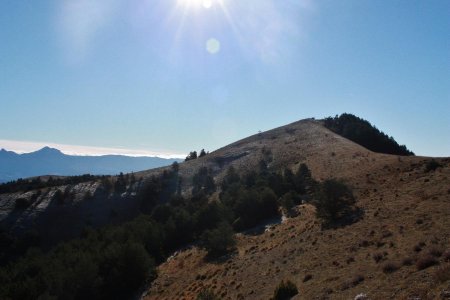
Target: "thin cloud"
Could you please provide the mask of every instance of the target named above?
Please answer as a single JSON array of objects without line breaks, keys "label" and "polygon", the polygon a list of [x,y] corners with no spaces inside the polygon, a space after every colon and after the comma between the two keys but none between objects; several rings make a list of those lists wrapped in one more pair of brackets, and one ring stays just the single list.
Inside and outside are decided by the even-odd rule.
[{"label": "thin cloud", "polygon": [[82,145],[71,145],[52,143],[38,142],[26,141],[0,140],[0,148],[1,148],[18,153],[29,153],[40,149],[46,146],[60,150],[64,153],[70,155],[96,156],[103,155],[122,155],[140,157],[145,156],[150,157],[173,158],[183,158],[185,154],[174,153],[163,151],[151,151],[145,150],[108,147],[80,146]]}]

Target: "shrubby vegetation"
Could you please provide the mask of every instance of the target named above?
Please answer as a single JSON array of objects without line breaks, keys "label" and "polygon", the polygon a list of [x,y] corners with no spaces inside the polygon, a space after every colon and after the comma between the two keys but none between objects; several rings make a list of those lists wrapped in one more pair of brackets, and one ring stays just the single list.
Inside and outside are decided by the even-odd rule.
[{"label": "shrubby vegetation", "polygon": [[381,153],[410,156],[415,154],[407,149],[405,145],[399,145],[392,136],[390,137],[365,120],[350,114],[345,113],[338,116],[325,118],[324,124],[327,128],[340,135],[359,144],[372,151]]},{"label": "shrubby vegetation", "polygon": [[234,232],[231,226],[227,223],[223,222],[213,229],[207,230],[203,233],[202,238],[203,244],[208,253],[212,257],[217,257],[227,253],[234,248],[236,243],[234,237]]},{"label": "shrubby vegetation", "polygon": [[441,164],[433,159],[432,159],[428,161],[427,162],[425,166],[425,172],[428,172],[435,171],[437,168],[442,167],[442,164]]},{"label": "shrubby vegetation", "polygon": [[198,158],[199,158],[203,157],[207,155],[206,151],[203,148],[198,155],[197,152],[198,151],[191,151],[187,157],[186,156],[185,161],[194,160]]},{"label": "shrubby vegetation", "polygon": [[185,161],[193,160],[198,158],[197,153],[196,151],[191,151],[187,157],[186,156]]},{"label": "shrubby vegetation", "polygon": [[0,271],[0,299],[36,299],[40,298],[69,299],[125,299],[135,292],[144,281],[155,276],[154,261],[150,254],[156,249],[161,240],[158,229],[148,217],[140,217],[132,222],[116,227],[110,227],[99,230],[86,230],[82,238],[61,244],[46,254],[37,249],[30,249],[23,258]]},{"label": "shrubby vegetation", "polygon": [[280,282],[280,283],[276,288],[273,295],[272,300],[288,300],[298,294],[298,290],[296,285],[292,282],[289,280],[284,281],[284,280]]},{"label": "shrubby vegetation", "polygon": [[192,193],[195,194],[200,193],[198,192],[203,192],[208,194],[214,192],[216,188],[213,177],[211,174],[210,170],[209,170],[205,167],[201,167],[198,172],[194,175],[193,180],[193,188]]},{"label": "shrubby vegetation", "polygon": [[[15,247],[0,253],[3,267],[0,271],[0,299],[49,299],[53,298],[76,299],[126,299],[133,295],[144,282],[155,277],[155,265],[161,263],[175,250],[194,242],[208,251],[209,257],[214,259],[230,252],[235,248],[234,232],[247,230],[270,218],[279,216],[281,206],[288,210],[302,201],[310,198],[316,188],[323,194],[324,200],[335,191],[347,197],[347,190],[339,185],[323,186],[314,181],[307,166],[303,164],[293,173],[289,168],[280,173],[269,169],[266,161],[262,160],[257,169],[244,175],[238,174],[233,167],[229,168],[220,187],[219,199],[214,200],[210,197],[217,189],[211,169],[201,167],[193,177],[191,197],[185,198],[181,193],[181,180],[178,163],[172,165],[171,169],[163,172],[160,176],[151,178],[142,185],[137,195],[142,215],[127,223],[112,225],[99,229],[86,229],[80,238],[59,244],[47,253],[39,249],[39,240],[31,237],[24,241],[14,241]],[[107,192],[123,193],[136,180],[130,176],[121,174],[114,180],[102,177],[101,186]],[[343,211],[338,209],[338,213],[328,213],[325,205],[320,216],[329,216],[338,218]],[[0,235],[0,244],[4,245],[14,240],[5,233]],[[64,202],[64,192],[61,197]]]},{"label": "shrubby vegetation", "polygon": [[[0,299],[33,299],[44,298],[85,299],[128,299],[146,280],[155,277],[155,263],[160,263],[176,249],[204,237],[206,248],[215,253],[221,253],[220,248],[225,243],[227,249],[233,245],[234,240],[227,224],[227,217],[223,207],[216,203],[209,203],[208,198],[212,188],[207,184],[209,180],[199,180],[191,200],[185,199],[180,195],[178,169],[174,165],[171,171],[166,171],[159,177],[151,178],[138,194],[143,214],[130,222],[95,230],[87,228],[80,238],[60,244],[46,253],[36,248],[30,248],[30,245],[20,246],[19,240],[15,242],[16,246],[7,252],[1,251],[1,258],[4,266],[0,271]],[[126,186],[123,182],[131,183],[122,173],[112,186],[116,192],[121,193]],[[13,239],[4,232],[0,237],[0,244],[10,243]],[[211,177],[209,170],[202,170],[195,176],[202,179]],[[22,257],[14,254],[16,250],[22,252]],[[216,232],[222,240],[217,241]],[[31,246],[40,246],[36,241]],[[32,238],[27,238],[26,242],[32,242]]]},{"label": "shrubby vegetation", "polygon": [[316,191],[315,203],[317,216],[323,220],[323,224],[325,227],[333,225],[339,221],[343,221],[346,217],[350,216],[355,209],[354,205],[356,201],[350,188],[342,182],[334,179],[329,179],[320,184]]},{"label": "shrubby vegetation", "polygon": [[208,289],[203,289],[197,296],[196,300],[219,300],[220,298],[212,291]]},{"label": "shrubby vegetation", "polygon": [[13,261],[19,258],[25,254],[27,250],[33,247],[40,247],[41,243],[41,238],[38,232],[34,230],[30,230],[26,232],[19,236],[11,234],[0,228],[0,268],[4,266],[9,262]]},{"label": "shrubby vegetation", "polygon": [[15,201],[15,209],[18,210],[23,210],[27,208],[31,205],[31,201],[25,198],[17,198]]},{"label": "shrubby vegetation", "polygon": [[135,184],[137,180],[136,179],[133,173],[129,174],[124,174],[121,172],[115,177],[103,176],[100,181],[101,185],[106,193],[112,193],[121,194],[127,191],[128,188]]},{"label": "shrubby vegetation", "polygon": [[203,149],[200,151],[199,158],[205,156],[206,156],[207,153],[206,153],[204,149]]},{"label": "shrubby vegetation", "polygon": [[265,161],[261,161],[259,165],[258,171],[252,171],[241,177],[231,166],[222,183],[222,190],[220,194],[221,201],[225,206],[231,210],[233,218],[232,224],[235,230],[244,230],[252,227],[264,220],[279,215],[279,205],[287,205],[291,208],[299,203],[308,191],[312,190],[315,183],[306,165],[300,165],[299,170],[294,174],[289,168],[280,173],[270,171]]}]

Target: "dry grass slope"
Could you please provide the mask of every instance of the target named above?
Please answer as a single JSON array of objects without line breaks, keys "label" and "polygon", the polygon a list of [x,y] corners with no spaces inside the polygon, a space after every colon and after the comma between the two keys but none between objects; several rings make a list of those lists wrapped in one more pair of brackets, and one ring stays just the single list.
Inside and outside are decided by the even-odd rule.
[{"label": "dry grass slope", "polygon": [[[200,166],[207,166],[215,170],[215,181],[220,181],[227,167],[232,165],[240,172],[250,171],[265,154],[273,157],[270,166],[276,169],[286,167],[296,169],[301,162],[307,163],[316,179],[341,178],[353,187],[359,205],[365,212],[363,219],[347,227],[331,230],[322,230],[315,216],[314,207],[307,204],[298,207],[300,214],[272,227],[259,235],[238,235],[238,252],[221,263],[207,262],[204,258],[206,253],[194,246],[179,252],[159,267],[159,276],[145,294],[143,299],[194,299],[201,289],[209,288],[224,299],[269,299],[278,283],[284,279],[289,279],[297,285],[299,292],[295,299],[352,299],[362,292],[372,299],[438,299],[450,290],[448,254],[450,250],[450,158],[435,159],[443,166],[434,171],[425,173],[425,165],[431,159],[424,157],[403,157],[374,153],[327,130],[318,120],[304,120],[241,140],[199,159],[181,164],[180,169],[188,192],[189,179]],[[146,177],[157,171],[142,172],[138,175]],[[432,259],[434,263],[422,265],[424,259]]]}]

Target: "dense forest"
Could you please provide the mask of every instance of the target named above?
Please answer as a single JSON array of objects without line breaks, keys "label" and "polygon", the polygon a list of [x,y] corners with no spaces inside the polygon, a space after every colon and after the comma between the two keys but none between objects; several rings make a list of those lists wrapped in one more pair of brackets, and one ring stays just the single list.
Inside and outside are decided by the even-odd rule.
[{"label": "dense forest", "polygon": [[[183,196],[180,190],[181,178],[178,173],[179,166],[176,162],[170,170],[148,180],[137,194],[141,209],[141,215],[126,223],[108,226],[98,229],[86,228],[79,238],[61,243],[48,251],[40,249],[36,240],[21,240],[24,255],[3,261],[0,271],[0,299],[126,299],[135,295],[143,285],[157,276],[155,266],[163,261],[177,249],[193,243],[208,250],[208,259],[213,259],[234,251],[235,242],[233,233],[245,231],[268,219],[280,216],[280,208],[288,213],[297,203],[311,199],[311,194],[320,189],[321,184],[314,181],[306,164],[301,164],[296,172],[286,169],[280,173],[269,169],[266,161],[260,161],[258,169],[241,176],[233,167],[229,168],[225,177],[220,185],[216,184],[211,170],[205,167],[199,169],[192,179],[192,192],[189,197]],[[0,245],[8,250],[8,245],[14,245],[19,242],[5,233],[0,233]],[[211,201],[209,196],[218,189],[220,200]],[[3,249],[1,255],[6,255]]]},{"label": "dense forest", "polygon": [[351,114],[345,113],[338,116],[325,118],[324,125],[330,130],[354,142],[359,144],[372,151],[380,153],[409,156],[415,154],[404,145],[399,145],[392,136],[390,137],[378,129],[369,122]]}]

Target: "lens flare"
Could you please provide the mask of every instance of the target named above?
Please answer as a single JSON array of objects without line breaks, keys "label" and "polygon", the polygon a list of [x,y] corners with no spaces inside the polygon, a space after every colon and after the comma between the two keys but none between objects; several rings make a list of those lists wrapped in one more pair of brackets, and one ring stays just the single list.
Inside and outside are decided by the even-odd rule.
[{"label": "lens flare", "polygon": [[210,38],[206,43],[206,50],[211,54],[215,54],[219,52],[221,47],[221,45],[219,41],[218,40],[214,38]]}]

